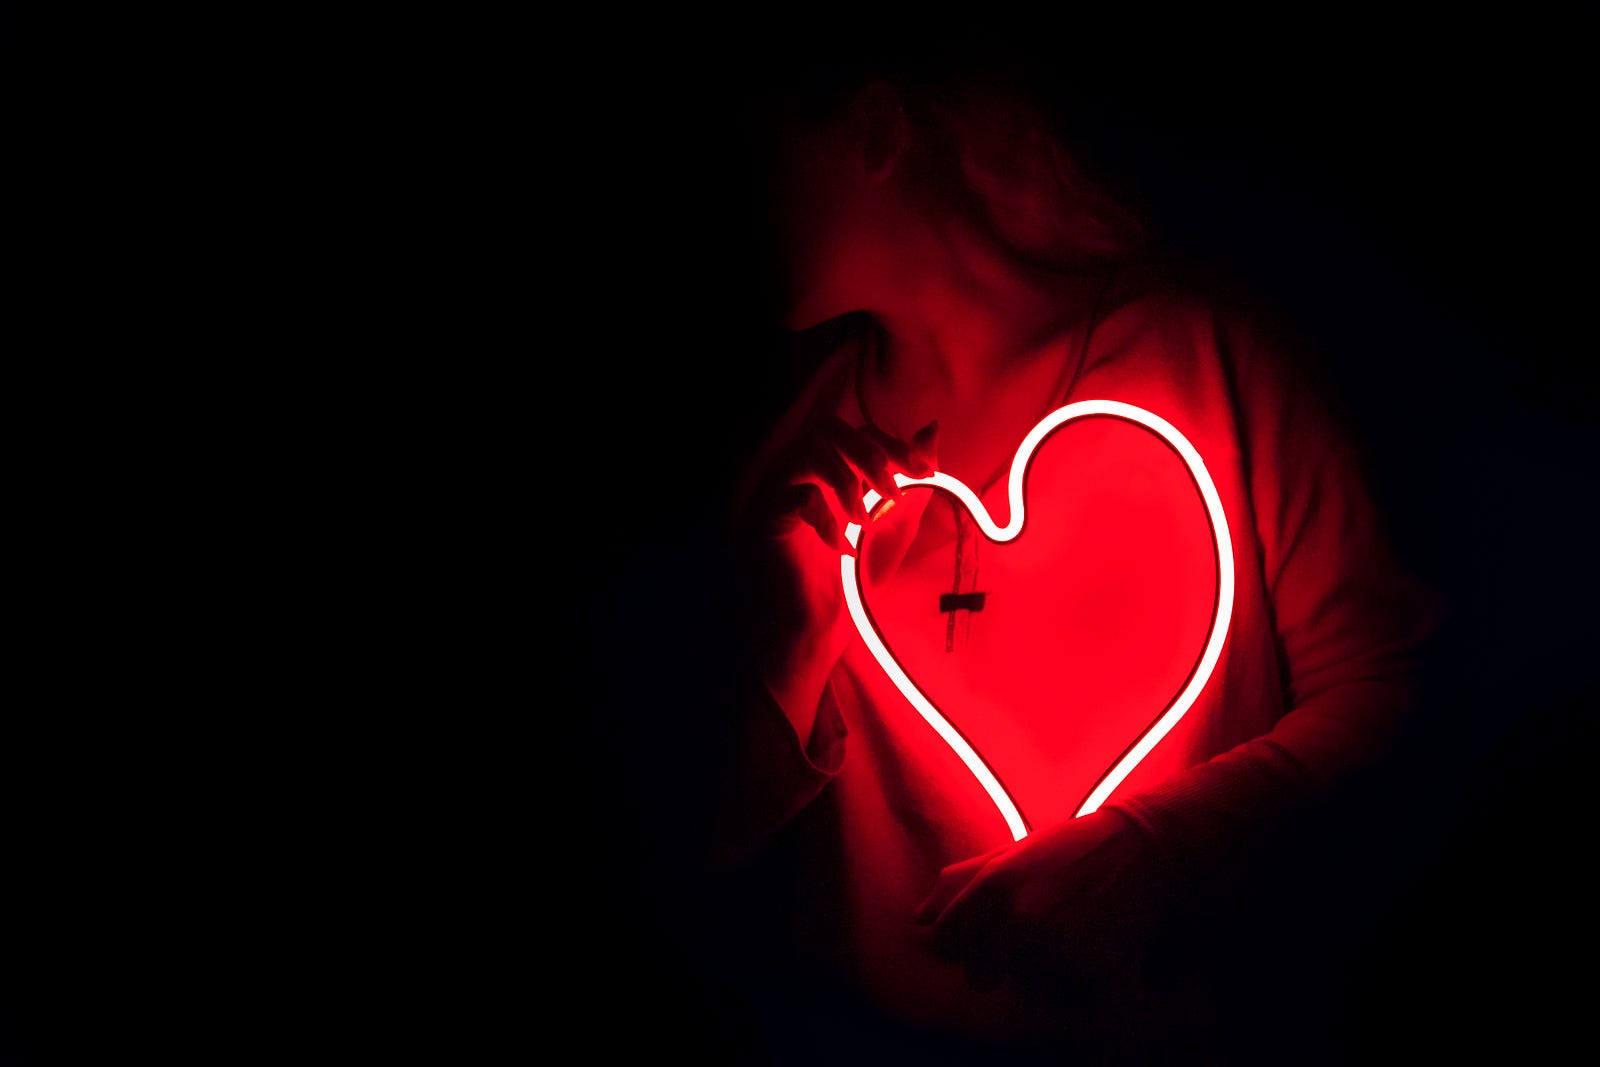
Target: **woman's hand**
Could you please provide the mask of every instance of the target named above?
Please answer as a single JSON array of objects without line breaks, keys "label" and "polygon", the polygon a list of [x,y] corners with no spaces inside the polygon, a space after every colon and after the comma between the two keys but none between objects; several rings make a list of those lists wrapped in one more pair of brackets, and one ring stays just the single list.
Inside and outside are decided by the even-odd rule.
[{"label": "woman's hand", "polygon": [[1103,810],[1038,831],[1018,842],[945,868],[915,918],[931,926],[935,950],[964,964],[969,983],[978,991],[992,991],[1010,978],[1032,986],[1067,987],[1086,992],[1123,983],[1137,971],[1168,904],[1170,888],[1162,862],[1143,831],[1127,817],[1112,810]]},{"label": "woman's hand", "polygon": [[857,429],[834,417],[820,426],[769,477],[753,498],[746,520],[757,594],[751,603],[751,624],[761,678],[794,725],[803,743],[808,739],[825,683],[849,639],[850,627],[840,588],[839,556],[854,551],[844,535],[847,524],[869,522],[861,500],[867,488],[896,501],[903,495],[893,476],[902,472],[921,478],[935,471],[937,423],[929,423],[907,444],[871,427]]}]

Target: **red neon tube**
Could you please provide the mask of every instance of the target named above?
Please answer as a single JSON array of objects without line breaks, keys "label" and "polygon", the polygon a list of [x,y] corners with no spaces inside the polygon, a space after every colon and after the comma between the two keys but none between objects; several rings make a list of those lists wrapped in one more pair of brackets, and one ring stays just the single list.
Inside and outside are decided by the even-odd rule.
[{"label": "red neon tube", "polygon": [[[1109,769],[1075,812],[1075,818],[1095,811],[1190,709],[1209,680],[1219,660],[1231,619],[1235,582],[1234,565],[1228,523],[1218,494],[1200,454],[1172,424],[1145,409],[1116,401],[1090,400],[1071,403],[1048,414],[1024,437],[1012,461],[1008,481],[1009,520],[1003,528],[995,522],[980,499],[964,482],[940,471],[924,479],[897,474],[894,479],[900,488],[927,487],[949,493],[964,506],[987,539],[1001,545],[1020,536],[1025,524],[1024,484],[1029,458],[1052,432],[1077,418],[1107,416],[1126,420],[1159,435],[1184,461],[1204,501],[1214,540],[1219,574],[1216,609],[1201,659],[1182,691]],[[992,769],[949,719],[922,693],[891,653],[865,607],[855,554],[841,554],[841,581],[849,612],[864,642],[897,689],[959,757],[989,795],[1016,841],[1028,835],[1027,821]],[[860,552],[861,524],[850,523],[845,530],[851,546]],[[883,498],[874,490],[862,498],[869,515],[874,515]]]}]

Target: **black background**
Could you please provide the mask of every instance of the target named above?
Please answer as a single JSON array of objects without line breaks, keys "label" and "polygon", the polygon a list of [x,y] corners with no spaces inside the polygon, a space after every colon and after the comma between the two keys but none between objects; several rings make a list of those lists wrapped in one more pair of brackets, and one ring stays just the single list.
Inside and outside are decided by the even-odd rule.
[{"label": "black background", "polygon": [[[1589,1014],[1580,975],[1592,954],[1589,794],[1594,517],[1593,228],[1588,36],[1571,21],[1410,18],[1346,9],[1293,17],[1029,14],[1000,29],[925,12],[897,21],[811,7],[738,15],[528,15],[513,26],[421,15],[291,27],[233,100],[210,73],[177,75],[176,140],[209,161],[221,130],[239,139],[238,178],[202,222],[258,271],[265,306],[218,316],[218,359],[240,338],[296,361],[246,366],[238,397],[277,390],[267,447],[298,440],[314,454],[282,493],[289,535],[268,522],[276,497],[244,509],[265,540],[216,564],[220,596],[246,614],[276,603],[285,617],[189,619],[205,639],[162,650],[148,691],[74,653],[61,676],[105,675],[117,728],[147,735],[152,717],[127,699],[199,677],[197,729],[177,729],[79,795],[82,720],[63,714],[37,725],[50,744],[7,743],[17,856],[0,969],[0,1053],[44,1063],[83,1040],[136,1050],[196,1042],[227,1062],[386,1047],[449,1062],[576,1038],[582,1051],[758,1060],[772,1040],[673,922],[673,857],[633,819],[647,792],[617,753],[693,717],[700,695],[671,685],[703,667],[720,606],[696,580],[732,473],[793,383],[772,313],[773,260],[760,228],[762,100],[817,66],[862,70],[969,64],[1020,78],[1057,114],[1085,167],[1144,213],[1175,258],[1280,312],[1329,381],[1405,559],[1443,594],[1450,610],[1429,707],[1393,764],[1245,909],[1258,933],[1230,977],[1268,1006],[1249,1049],[1275,1062],[1308,1062],[1307,1033],[1333,1058],[1480,1053],[1540,1061]],[[225,68],[244,46],[202,27],[190,51]],[[78,808],[89,828],[134,824],[118,852],[76,832]],[[238,572],[294,572],[275,600]],[[215,389],[193,402],[229,422],[236,398]],[[114,635],[152,630],[136,597]],[[165,148],[138,144],[104,179]],[[217,268],[231,294],[259,278]],[[281,251],[256,231],[286,217]]]},{"label": "black background", "polygon": [[[1273,309],[1297,332],[1359,447],[1400,555],[1444,597],[1449,619],[1433,664],[1434,694],[1394,764],[1376,777],[1362,809],[1339,817],[1258,903],[1259,922],[1305,948],[1299,970],[1289,969],[1253,1051],[1314,1039],[1328,1059],[1369,1058],[1396,1043],[1417,1055],[1480,1051],[1531,1056],[1571,1028],[1582,1007],[1554,968],[1589,940],[1580,909],[1593,884],[1581,871],[1589,807],[1582,774],[1593,738],[1590,676],[1594,430],[1590,284],[1594,237],[1579,86],[1583,61],[1571,25],[1359,19],[1348,13],[1293,25],[1247,20],[1113,27],[1075,17],[1008,30],[940,33],[850,23],[713,44],[678,26],[670,44],[604,49],[563,80],[562,108],[573,135],[550,161],[576,181],[581,234],[568,265],[584,350],[595,355],[568,418],[599,428],[610,472],[574,484],[603,521],[583,545],[584,671],[605,672],[648,626],[680,635],[710,624],[688,568],[726,482],[788,382],[771,317],[771,258],[757,225],[761,168],[751,149],[765,94],[814,68],[889,70],[964,63],[1022,80],[1056,113],[1085,166],[1142,211],[1173,258]],[[598,823],[581,847],[599,888],[586,900],[600,948],[581,970],[652,1032],[716,1058],[749,1053],[751,1020],[686,975],[670,923],[638,903],[669,870],[639,868],[624,841],[628,785],[596,788]],[[680,714],[693,703],[665,694],[652,713],[622,704],[655,694],[643,683],[590,707],[598,751],[637,714]],[[743,402],[728,403],[708,382],[735,383]],[[641,649],[635,662],[643,673],[668,652]]]}]

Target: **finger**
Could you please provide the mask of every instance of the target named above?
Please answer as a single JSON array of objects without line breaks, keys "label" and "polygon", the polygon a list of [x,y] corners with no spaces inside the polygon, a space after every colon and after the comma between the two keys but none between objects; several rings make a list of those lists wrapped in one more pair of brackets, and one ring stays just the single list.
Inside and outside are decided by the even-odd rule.
[{"label": "finger", "polygon": [[821,443],[808,458],[808,465],[801,475],[802,480],[813,482],[828,492],[837,506],[838,515],[845,522],[853,521],[865,524],[868,516],[863,501],[864,492],[861,475],[835,448]]},{"label": "finger", "polygon": [[870,425],[863,428],[874,443],[885,452],[893,464],[915,477],[927,477],[934,473],[935,466],[926,450],[899,440],[881,429]]},{"label": "finger", "polygon": [[815,478],[773,488],[763,512],[766,516],[765,534],[769,537],[782,540],[803,530],[832,546],[843,542],[843,524],[826,488]]},{"label": "finger", "polygon": [[941,872],[928,896],[919,906],[915,914],[916,921],[925,924],[933,922],[956,896],[987,863],[1008,846],[1001,847],[946,867]]},{"label": "finger", "polygon": [[836,419],[831,425],[830,438],[836,450],[859,475],[862,480],[886,499],[899,499],[903,493],[894,480],[895,466],[887,451],[869,435]]},{"label": "finger", "polygon": [[805,490],[805,499],[798,513],[800,519],[813,528],[824,543],[837,550],[842,550],[848,545],[844,535],[844,526],[837,513],[837,505],[829,501],[827,490],[814,483],[807,483],[797,488]]},{"label": "finger", "polygon": [[913,455],[928,465],[930,476],[937,468],[939,420],[933,420],[916,432],[911,443]]},{"label": "finger", "polygon": [[934,948],[953,958],[965,958],[974,945],[993,934],[1009,915],[1011,890],[1010,878],[999,861],[991,861],[962,888],[933,924]]}]

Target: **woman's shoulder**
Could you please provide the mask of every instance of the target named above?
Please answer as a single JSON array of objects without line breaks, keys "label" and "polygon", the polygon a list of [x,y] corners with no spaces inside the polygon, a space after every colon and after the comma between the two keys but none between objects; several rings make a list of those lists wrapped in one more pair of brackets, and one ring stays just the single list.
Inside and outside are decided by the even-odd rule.
[{"label": "woman's shoulder", "polygon": [[1250,317],[1252,302],[1242,287],[1216,274],[1165,257],[1147,256],[1118,262],[1109,269],[1106,291],[1101,301],[1103,314],[1145,319],[1150,322],[1179,323]]},{"label": "woman's shoulder", "polygon": [[1182,343],[1182,347],[1212,353],[1226,361],[1265,359],[1305,346],[1287,319],[1241,282],[1216,272],[1208,271],[1170,259],[1151,257],[1119,262],[1110,272],[1095,328],[1104,342],[1121,335],[1129,338]]},{"label": "woman's shoulder", "polygon": [[1197,358],[1203,360],[1217,349],[1230,300],[1212,284],[1166,259],[1145,258],[1122,261],[1110,268],[1090,326],[1088,359],[1091,365],[1141,363],[1153,359],[1170,366]]}]

